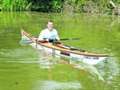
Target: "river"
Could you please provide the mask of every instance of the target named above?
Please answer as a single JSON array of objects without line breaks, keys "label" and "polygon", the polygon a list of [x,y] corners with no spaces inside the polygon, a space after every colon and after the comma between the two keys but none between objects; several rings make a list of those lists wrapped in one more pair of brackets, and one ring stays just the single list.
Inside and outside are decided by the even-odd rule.
[{"label": "river", "polygon": [[[120,88],[120,51],[120,17],[115,16],[101,15],[78,14],[72,15],[66,15],[54,13],[48,13],[26,12],[0,12],[0,90],[119,90]],[[46,27],[47,20],[53,20],[55,24],[55,28],[58,29],[59,34],[61,38],[69,38],[73,37],[75,38],[79,36],[80,40],[72,41],[63,41],[63,43],[87,50],[89,51],[101,53],[106,53],[110,55],[110,58],[105,62],[101,62],[95,66],[89,65],[82,63],[83,62],[78,63],[79,68],[73,68],[71,65],[62,63],[57,63],[55,62],[61,59],[57,58],[54,58],[50,56],[45,57],[40,54],[42,53],[28,45],[21,45],[20,41],[21,37],[20,30],[23,29],[36,36],[38,36],[41,30]]]}]

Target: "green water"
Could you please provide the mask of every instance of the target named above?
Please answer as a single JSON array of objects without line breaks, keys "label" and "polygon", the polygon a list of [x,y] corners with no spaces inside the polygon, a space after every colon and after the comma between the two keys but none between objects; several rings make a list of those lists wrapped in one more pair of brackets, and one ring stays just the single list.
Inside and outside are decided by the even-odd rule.
[{"label": "green water", "polygon": [[[103,15],[92,15],[82,14],[68,15],[56,14],[54,13],[50,14],[31,12],[21,12],[23,13],[18,12],[14,13],[0,12],[0,90],[119,90],[120,88],[120,68],[119,70],[120,64],[120,54],[119,56],[120,50],[120,17],[116,17]],[[27,45],[23,46],[19,44],[19,42],[21,38],[20,33],[20,29],[23,28],[27,31],[36,36],[39,34],[40,30],[41,30],[46,27],[46,23],[49,19],[53,20],[61,38],[79,37],[81,39],[77,41],[63,41],[65,44],[74,46],[78,48],[87,49],[85,50],[101,53],[106,53],[113,57],[109,58],[107,63],[103,62],[95,66],[91,66],[81,63],[79,63],[80,68],[78,69],[74,68],[70,65],[63,64],[59,64],[59,63],[51,65],[51,68],[41,68],[43,67],[41,63],[39,61],[43,59],[49,59],[53,61],[58,60],[57,58],[48,57],[46,58],[43,57],[40,52]]]}]

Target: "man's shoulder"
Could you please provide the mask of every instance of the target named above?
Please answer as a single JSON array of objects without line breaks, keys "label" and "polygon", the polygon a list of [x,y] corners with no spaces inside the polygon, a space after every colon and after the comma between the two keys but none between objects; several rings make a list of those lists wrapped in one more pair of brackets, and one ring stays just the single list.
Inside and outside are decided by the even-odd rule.
[{"label": "man's shoulder", "polygon": [[49,29],[46,28],[41,31],[47,31]]},{"label": "man's shoulder", "polygon": [[[42,32],[49,32],[48,28],[46,28],[41,31]],[[57,30],[53,28],[52,32],[57,32]]]},{"label": "man's shoulder", "polygon": [[54,27],[53,30],[54,32],[58,32],[57,31]]},{"label": "man's shoulder", "polygon": [[49,30],[46,28],[41,31],[42,32],[47,32]]}]

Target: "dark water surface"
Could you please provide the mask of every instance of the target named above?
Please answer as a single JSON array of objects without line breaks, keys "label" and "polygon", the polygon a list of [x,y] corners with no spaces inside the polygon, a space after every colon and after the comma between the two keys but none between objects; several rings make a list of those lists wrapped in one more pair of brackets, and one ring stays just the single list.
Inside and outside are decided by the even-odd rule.
[{"label": "dark water surface", "polygon": [[[89,15],[81,14],[71,15],[53,14],[55,13],[49,14],[44,13],[26,12],[21,12],[23,13],[17,12],[12,13],[4,12],[0,12],[0,90],[119,90],[120,88],[120,32],[120,18],[118,17],[94,15]],[[27,31],[36,36],[38,36],[39,32],[46,26],[46,22],[50,19],[51,19],[55,22],[55,26],[58,30],[59,34],[61,38],[80,37],[80,41],[64,41],[63,43],[70,45],[90,51],[102,53],[107,53],[111,56],[113,57],[109,58],[108,62],[102,62],[95,66],[93,66],[87,65],[83,63],[79,63],[79,68],[74,68],[70,65],[66,64],[62,64],[58,63],[56,64],[53,62],[59,60],[58,58],[54,58],[49,56],[45,57],[42,56],[40,52],[27,45],[22,46],[19,42],[21,38],[20,33],[21,28],[23,28]],[[53,61],[52,63],[49,61]]]}]

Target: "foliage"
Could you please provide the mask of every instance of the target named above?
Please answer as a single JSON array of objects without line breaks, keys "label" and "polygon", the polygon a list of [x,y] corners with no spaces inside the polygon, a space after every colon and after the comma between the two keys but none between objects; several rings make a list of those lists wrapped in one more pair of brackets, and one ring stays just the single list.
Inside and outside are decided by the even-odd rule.
[{"label": "foliage", "polygon": [[39,11],[46,12],[60,12],[62,8],[63,0],[30,0],[31,3],[32,1],[32,5],[31,10]]},{"label": "foliage", "polygon": [[62,2],[64,1],[60,0],[52,0],[51,4],[53,11],[55,11],[60,12],[62,8],[63,4]]},{"label": "foliage", "polygon": [[25,10],[25,8],[27,5],[27,1],[25,0],[2,0],[1,2],[2,8],[1,6],[2,10],[9,11],[18,11]]},{"label": "foliage", "polygon": [[[102,13],[111,12],[111,7],[110,9],[109,2],[110,0],[0,0],[0,10],[7,11],[15,11],[30,10],[34,11],[49,12],[62,12],[64,9],[65,11],[64,6],[68,6],[69,7],[65,7],[68,8],[70,7],[70,10],[73,12],[81,12],[96,13]],[[119,7],[120,1],[120,0],[112,0],[115,4],[116,5],[118,5]]]}]

